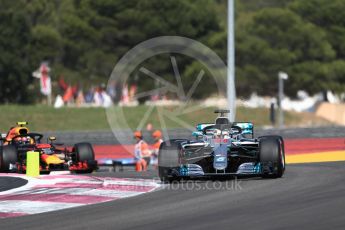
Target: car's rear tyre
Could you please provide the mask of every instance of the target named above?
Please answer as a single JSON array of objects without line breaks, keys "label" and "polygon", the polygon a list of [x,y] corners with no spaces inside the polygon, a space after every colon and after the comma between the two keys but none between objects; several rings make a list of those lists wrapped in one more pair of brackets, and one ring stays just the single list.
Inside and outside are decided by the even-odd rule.
[{"label": "car's rear tyre", "polygon": [[86,170],[75,171],[78,173],[90,173],[96,169],[97,169],[97,163],[95,159],[95,156],[93,148],[91,144],[89,143],[79,143],[74,145],[73,151],[75,154],[74,159],[74,163],[85,162],[88,164],[89,168]]},{"label": "car's rear tyre", "polygon": [[17,150],[14,146],[8,145],[0,147],[0,172],[6,172],[10,171],[10,164],[16,164],[16,163],[18,160],[18,154]]},{"label": "car's rear tyre", "polygon": [[180,180],[179,173],[179,166],[180,162],[179,160],[180,146],[181,142],[185,141],[187,140],[179,139],[172,139],[174,140],[169,140],[164,142],[161,144],[158,156],[158,173],[160,178],[162,182],[166,182],[171,183],[171,182]]},{"label": "car's rear tyre", "polygon": [[266,178],[279,178],[283,176],[285,169],[285,162],[284,143],[283,139],[279,136],[264,136],[259,139],[259,157],[263,172],[263,177]]}]

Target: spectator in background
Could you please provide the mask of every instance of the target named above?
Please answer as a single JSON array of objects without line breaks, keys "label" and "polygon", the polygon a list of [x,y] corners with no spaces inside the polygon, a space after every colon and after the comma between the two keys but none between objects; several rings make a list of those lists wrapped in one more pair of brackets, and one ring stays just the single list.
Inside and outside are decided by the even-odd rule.
[{"label": "spectator in background", "polygon": [[99,107],[103,105],[103,99],[104,101],[103,96],[102,89],[101,87],[97,87],[94,93],[93,98],[95,106]]},{"label": "spectator in background", "polygon": [[150,158],[151,154],[147,143],[143,140],[143,136],[141,131],[135,131],[134,133],[134,137],[136,141],[134,152],[135,157],[137,161],[136,166],[136,171],[146,171],[148,166],[150,162]]},{"label": "spectator in background", "polygon": [[[69,104],[75,105],[78,107],[87,104],[90,106],[102,107],[107,108],[113,105],[113,101],[112,97],[115,98],[116,96],[116,86],[115,81],[112,85],[112,87],[107,88],[105,84],[103,84],[95,88],[91,87],[85,95],[82,90],[77,85],[73,86],[66,83],[63,77],[64,76],[60,76],[59,82],[59,86],[60,90],[62,96],[57,106],[55,107],[61,107],[60,102],[61,100],[63,104]],[[108,93],[108,89],[111,94]]]},{"label": "spectator in background", "polygon": [[78,86],[72,86],[66,83],[63,77],[64,76],[60,76],[59,83],[60,91],[63,92],[63,97],[62,97],[65,104],[67,104],[71,103],[77,98],[78,92]]},{"label": "spectator in background", "polygon": [[63,96],[63,100],[65,104],[67,104],[73,101],[74,97],[73,99],[73,90],[71,86],[68,86],[68,87],[65,92]]},{"label": "spectator in background", "polygon": [[151,155],[151,163],[156,169],[158,166],[158,158],[159,150],[160,146],[163,141],[162,139],[162,135],[161,131],[157,130],[153,132],[152,137],[154,138],[154,142],[151,147],[152,154]]},{"label": "spectator in background", "polygon": [[112,80],[111,80],[108,85],[107,90],[108,95],[110,96],[113,102],[115,102],[116,96],[117,96],[116,85],[116,81]]},{"label": "spectator in background", "polygon": [[112,105],[112,101],[110,96],[109,96],[105,90],[106,88],[104,84],[103,84],[97,88],[95,92],[93,97],[95,105],[96,106],[109,107]]},{"label": "spectator in background", "polygon": [[103,100],[102,107],[106,108],[110,107],[113,103],[111,96],[110,96],[106,90],[106,85],[103,83],[101,86],[101,91]]},{"label": "spectator in background", "polygon": [[127,105],[129,102],[129,98],[128,85],[126,84],[124,84],[122,88],[122,91],[121,102],[123,105]]},{"label": "spectator in background", "polygon": [[68,85],[65,81],[63,76],[61,75],[59,79],[59,82],[58,82],[60,90],[59,94],[62,95],[64,94],[68,87]]},{"label": "spectator in background", "polygon": [[133,85],[130,86],[129,91],[129,100],[132,101],[133,101],[137,90],[137,86],[133,84]]},{"label": "spectator in background", "polygon": [[94,87],[91,87],[85,95],[85,103],[89,103],[89,104],[93,103],[94,99],[93,101],[95,91]]},{"label": "spectator in background", "polygon": [[78,94],[76,98],[76,106],[78,107],[82,106],[85,102],[85,100],[84,95],[82,90],[79,90]]}]

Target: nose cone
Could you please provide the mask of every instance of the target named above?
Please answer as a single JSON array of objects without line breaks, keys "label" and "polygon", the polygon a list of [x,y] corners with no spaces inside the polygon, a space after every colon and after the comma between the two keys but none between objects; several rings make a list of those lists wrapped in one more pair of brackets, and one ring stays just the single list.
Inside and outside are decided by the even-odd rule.
[{"label": "nose cone", "polygon": [[214,160],[213,165],[214,169],[219,170],[224,170],[226,169],[228,164],[227,151],[227,145],[225,144],[221,144],[217,146],[216,146],[214,150]]}]

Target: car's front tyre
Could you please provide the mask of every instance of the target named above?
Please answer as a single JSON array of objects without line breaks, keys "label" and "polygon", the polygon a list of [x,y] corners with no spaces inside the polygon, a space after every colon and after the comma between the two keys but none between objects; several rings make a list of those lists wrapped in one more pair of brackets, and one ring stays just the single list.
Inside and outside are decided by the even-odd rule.
[{"label": "car's front tyre", "polygon": [[283,139],[279,136],[266,136],[259,138],[259,155],[260,163],[262,167],[263,175],[264,178],[279,178],[283,176],[285,169],[285,161],[284,144]]},{"label": "car's front tyre", "polygon": [[74,156],[73,162],[74,164],[78,164],[79,162],[83,163],[87,163],[88,167],[87,169],[77,170],[74,171],[77,173],[90,173],[95,170],[97,169],[97,161],[95,160],[95,156],[93,148],[91,144],[89,143],[79,143],[74,145],[73,151],[75,155]]},{"label": "car's front tyre", "polygon": [[10,171],[10,164],[16,164],[18,160],[18,154],[17,150],[14,146],[10,145],[5,145],[7,146],[1,146],[0,149],[0,172],[6,172]]},{"label": "car's front tyre", "polygon": [[180,156],[179,156],[181,148],[180,149],[181,143],[182,142],[187,140],[175,139],[172,140],[169,140],[162,143],[160,147],[158,158],[158,173],[160,178],[162,182],[166,182],[171,183],[171,182],[180,180],[179,171],[180,160]]}]

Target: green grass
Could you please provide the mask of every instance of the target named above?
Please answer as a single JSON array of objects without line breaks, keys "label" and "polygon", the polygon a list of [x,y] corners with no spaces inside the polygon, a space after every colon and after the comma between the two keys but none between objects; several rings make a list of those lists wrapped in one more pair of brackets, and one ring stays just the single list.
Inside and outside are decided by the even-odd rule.
[{"label": "green grass", "polygon": [[109,127],[106,118],[105,110],[100,108],[83,108],[79,109],[75,108],[67,108],[55,109],[51,107],[39,105],[35,106],[2,105],[4,106],[0,106],[0,131],[8,130],[10,126],[14,126],[17,121],[25,121],[29,122],[29,128],[32,130],[46,131],[61,130],[96,130],[109,129]]},{"label": "green grass", "polygon": [[[14,126],[17,121],[28,121],[30,129],[34,131],[69,131],[76,130],[81,131],[90,130],[111,130],[107,119],[106,110],[102,108],[71,108],[53,109],[55,108],[40,105],[34,106],[0,105],[0,132],[6,132],[10,127]],[[269,113],[268,109],[258,108],[260,109],[251,109],[240,107],[237,109],[236,120],[241,121],[252,121],[257,126],[261,126],[270,125],[269,118]],[[330,123],[309,113],[302,113],[286,112],[286,125],[288,126],[326,125]],[[192,126],[202,122],[213,122],[216,116],[213,112],[214,108],[204,108],[194,112],[183,114],[177,113],[175,117]],[[129,127],[133,129],[137,128],[149,107],[145,106],[140,106],[129,108],[121,108],[125,118],[125,124],[118,125],[118,128],[125,128]],[[161,127],[158,113],[156,107],[152,112],[151,116],[146,121],[142,123],[144,128],[148,122],[152,123],[154,127]],[[168,117],[164,117],[164,121],[167,128],[179,128],[184,126]],[[165,107],[164,109],[168,115],[173,115],[176,107]],[[120,112],[111,113],[116,121],[120,121]]]}]

